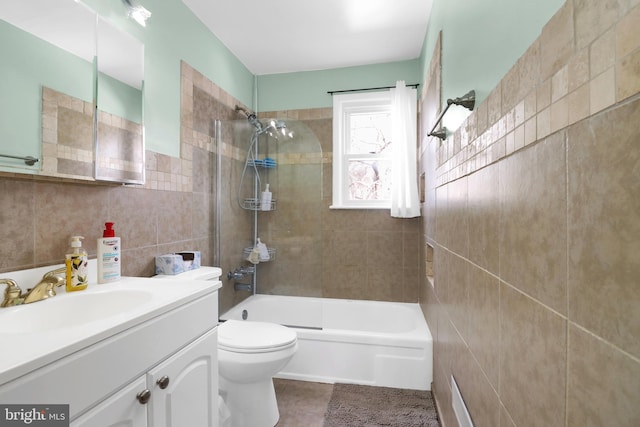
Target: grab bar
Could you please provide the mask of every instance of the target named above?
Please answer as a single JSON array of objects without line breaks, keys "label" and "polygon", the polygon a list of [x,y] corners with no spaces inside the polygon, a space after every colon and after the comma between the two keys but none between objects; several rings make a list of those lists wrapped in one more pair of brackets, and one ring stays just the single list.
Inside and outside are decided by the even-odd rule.
[{"label": "grab bar", "polygon": [[11,158],[15,159],[22,160],[26,163],[25,164],[30,166],[35,164],[35,163],[39,161],[40,160],[31,156],[22,157],[10,155],[2,154],[0,154],[0,157]]}]

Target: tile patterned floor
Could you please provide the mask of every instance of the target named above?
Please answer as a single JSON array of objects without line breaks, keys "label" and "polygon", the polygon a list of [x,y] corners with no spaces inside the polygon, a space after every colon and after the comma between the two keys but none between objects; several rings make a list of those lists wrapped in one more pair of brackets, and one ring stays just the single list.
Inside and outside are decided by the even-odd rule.
[{"label": "tile patterned floor", "polygon": [[278,379],[274,379],[274,382],[280,415],[280,419],[276,427],[322,427],[324,414],[325,414],[333,389],[333,384],[329,384]]}]

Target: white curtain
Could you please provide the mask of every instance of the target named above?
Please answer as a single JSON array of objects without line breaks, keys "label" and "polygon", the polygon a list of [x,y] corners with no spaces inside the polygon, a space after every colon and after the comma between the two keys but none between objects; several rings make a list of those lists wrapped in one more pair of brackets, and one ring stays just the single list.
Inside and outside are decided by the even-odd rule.
[{"label": "white curtain", "polygon": [[417,100],[417,89],[407,88],[404,81],[397,81],[395,89],[391,89],[392,109],[391,117],[392,125],[393,159],[392,168],[391,217],[408,218],[420,216],[420,205],[418,192],[416,156],[417,148],[417,114],[416,110]]}]

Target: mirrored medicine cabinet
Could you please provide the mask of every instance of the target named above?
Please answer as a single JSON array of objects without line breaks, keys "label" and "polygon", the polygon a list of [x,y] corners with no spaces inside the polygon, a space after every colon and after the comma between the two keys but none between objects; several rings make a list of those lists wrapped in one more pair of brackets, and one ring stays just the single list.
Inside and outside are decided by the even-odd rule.
[{"label": "mirrored medicine cabinet", "polygon": [[77,0],[3,0],[0,4],[0,89],[0,154],[16,157],[34,156],[40,160],[32,166],[11,157],[0,157],[0,170],[67,178],[140,184],[144,183],[144,146],[143,103],[144,47],[141,42]]}]

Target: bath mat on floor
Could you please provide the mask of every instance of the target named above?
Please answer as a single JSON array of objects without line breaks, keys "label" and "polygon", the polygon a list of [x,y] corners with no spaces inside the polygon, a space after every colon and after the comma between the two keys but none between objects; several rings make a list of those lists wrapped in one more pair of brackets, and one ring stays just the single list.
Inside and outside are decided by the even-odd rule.
[{"label": "bath mat on floor", "polygon": [[440,427],[431,392],[425,391],[347,384],[335,384],[324,419],[323,427],[372,427],[376,426],[411,427]]}]

